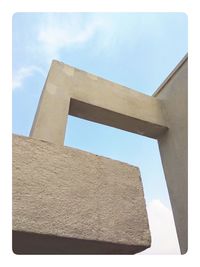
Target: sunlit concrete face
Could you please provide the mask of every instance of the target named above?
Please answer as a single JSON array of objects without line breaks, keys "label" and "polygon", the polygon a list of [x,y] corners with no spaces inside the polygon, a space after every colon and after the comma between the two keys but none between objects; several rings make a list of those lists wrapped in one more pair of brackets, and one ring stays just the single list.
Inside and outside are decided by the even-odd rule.
[{"label": "sunlit concrete face", "polygon": [[169,193],[175,221],[179,241],[182,254],[187,253],[188,243],[188,164],[187,160],[188,138],[188,131],[187,133],[188,125],[187,118],[188,110],[187,106],[188,92],[188,63],[186,57],[177,67],[174,71],[161,86],[155,94],[155,97],[160,100],[165,118],[169,127],[169,130],[158,138],[159,147]]},{"label": "sunlit concrete face", "polygon": [[58,145],[45,141],[13,135],[13,249],[15,253],[24,254],[41,254],[45,253],[62,254],[134,254],[150,247],[151,241],[144,196],[139,169],[128,164],[102,157],[80,150]]},{"label": "sunlit concrete face", "polygon": [[161,87],[152,97],[146,95],[80,70],[74,68],[57,61],[53,61],[40,100],[30,135],[32,137],[40,140],[44,140],[59,145],[63,145],[68,114],[142,135],[157,139],[159,144],[163,166],[173,211],[180,246],[182,255],[187,251],[187,55]]}]

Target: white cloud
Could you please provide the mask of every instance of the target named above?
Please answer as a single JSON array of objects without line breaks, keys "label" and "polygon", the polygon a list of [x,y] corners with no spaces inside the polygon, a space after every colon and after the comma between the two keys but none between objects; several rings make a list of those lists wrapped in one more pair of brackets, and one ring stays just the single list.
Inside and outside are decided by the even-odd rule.
[{"label": "white cloud", "polygon": [[180,251],[177,237],[175,227],[172,211],[168,208],[159,200],[153,200],[148,204],[147,209],[148,215],[151,233],[152,239],[152,244],[150,248],[139,254],[180,254]]},{"label": "white cloud", "polygon": [[42,22],[39,23],[37,40],[38,40],[40,48],[46,56],[52,60],[52,58],[60,58],[60,50],[64,48],[67,49],[80,45],[84,45],[94,37],[98,32],[105,31],[108,26],[103,18],[96,16],[91,16],[87,17],[87,19],[80,15],[76,15],[58,16],[52,14],[44,17],[43,18]]},{"label": "white cloud", "polygon": [[79,53],[81,57],[85,51],[81,49],[90,49],[90,52],[94,57],[101,54],[107,57],[111,57],[123,51],[123,47],[122,44],[126,44],[131,42],[132,47],[138,43],[142,35],[141,30],[139,30],[140,23],[130,15],[128,15],[128,20],[130,20],[130,27],[129,25],[122,15],[101,13],[48,13],[40,15],[40,17],[35,20],[34,29],[34,42],[27,45],[27,49],[28,53],[33,55],[42,65],[49,66],[53,58],[54,59],[61,60],[65,59],[65,54],[70,52],[75,53]]},{"label": "white cloud", "polygon": [[43,70],[40,68],[36,66],[30,66],[26,67],[22,67],[13,73],[13,90],[23,87],[23,84],[25,80],[31,76],[32,76],[37,72],[45,76]]}]

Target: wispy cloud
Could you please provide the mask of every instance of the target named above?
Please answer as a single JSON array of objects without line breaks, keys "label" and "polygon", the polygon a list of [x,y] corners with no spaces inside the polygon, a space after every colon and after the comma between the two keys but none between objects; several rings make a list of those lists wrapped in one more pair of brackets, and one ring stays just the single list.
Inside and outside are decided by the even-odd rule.
[{"label": "wispy cloud", "polygon": [[[82,55],[85,53],[93,56],[94,57],[103,55],[107,57],[116,57],[117,53],[123,53],[123,48],[131,42],[132,47],[136,45],[142,34],[138,29],[141,25],[140,20],[139,22],[130,15],[125,16],[123,15],[100,13],[47,13],[36,17],[34,21],[32,32],[34,32],[34,43],[31,38],[27,40],[26,49],[28,55],[33,55],[34,60],[37,60],[37,64],[45,66],[49,65],[52,59],[64,60],[67,53],[78,53]],[[127,20],[131,22],[127,24]]]},{"label": "wispy cloud", "polygon": [[26,51],[28,55],[33,55],[34,65],[22,67],[13,72],[13,90],[21,88],[26,80],[37,73],[39,73],[45,76],[42,69],[47,70],[53,59],[63,60],[63,55],[71,49],[77,48],[77,52],[84,47],[88,47],[88,42],[94,40],[94,51],[108,47],[108,45],[112,40],[108,21],[106,21],[104,17],[97,15],[90,15],[86,16],[82,14],[50,14],[42,14],[34,25],[35,41],[31,42],[26,43]]},{"label": "wispy cloud", "polygon": [[172,211],[163,204],[160,200],[156,199],[157,200],[153,200],[148,204],[147,208],[148,216],[150,227],[152,238],[152,243],[151,248],[150,248],[139,254],[180,254],[180,251],[174,223]]},{"label": "wispy cloud", "polygon": [[59,59],[60,55],[62,49],[66,49],[83,46],[85,45],[96,36],[98,40],[99,32],[105,31],[107,26],[104,19],[98,16],[89,16],[86,18],[81,15],[71,15],[59,16],[52,14],[44,17],[42,21],[39,26],[37,40],[39,43],[40,48],[43,52],[49,58],[55,58]]},{"label": "wispy cloud", "polygon": [[25,80],[31,76],[32,76],[36,73],[40,73],[41,75],[45,76],[43,71],[42,69],[38,67],[33,65],[33,66],[22,67],[13,73],[13,82],[12,80],[13,86],[13,90],[18,89],[23,87],[23,82],[24,84]]}]

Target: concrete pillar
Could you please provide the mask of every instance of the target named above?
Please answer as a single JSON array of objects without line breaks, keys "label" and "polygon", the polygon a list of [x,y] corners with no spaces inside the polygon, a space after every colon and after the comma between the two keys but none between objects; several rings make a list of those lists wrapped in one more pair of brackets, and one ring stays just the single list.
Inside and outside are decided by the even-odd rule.
[{"label": "concrete pillar", "polygon": [[67,115],[69,110],[70,100],[67,90],[63,90],[62,85],[57,85],[56,82],[58,79],[62,79],[57,71],[56,65],[52,64],[46,81],[44,87],[38,106],[30,134],[30,136],[38,139],[48,141],[57,144],[63,145],[64,143],[65,134],[67,119]]},{"label": "concrete pillar", "polygon": [[161,101],[163,110],[169,129],[169,130],[160,136],[158,140],[162,162],[166,179],[169,194],[173,211],[181,252],[183,254],[187,252],[188,246],[188,179],[187,148],[188,147],[187,142],[188,135],[187,134],[187,111],[188,63],[187,57],[185,57],[166,80],[164,82],[154,96]]}]

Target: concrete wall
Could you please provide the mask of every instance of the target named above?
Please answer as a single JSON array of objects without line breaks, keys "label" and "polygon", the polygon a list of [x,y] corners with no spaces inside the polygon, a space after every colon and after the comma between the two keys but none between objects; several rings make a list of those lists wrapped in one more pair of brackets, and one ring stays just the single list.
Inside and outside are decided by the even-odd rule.
[{"label": "concrete wall", "polygon": [[127,164],[68,147],[59,146],[48,142],[14,135],[13,140],[13,249],[15,253],[39,254],[43,253],[74,254],[84,253],[94,254],[133,254],[150,247],[151,241],[146,209],[139,169]]},{"label": "concrete wall", "polygon": [[184,253],[187,251],[187,55],[152,97],[127,88],[96,76],[74,68],[57,61],[53,61],[43,91],[31,131],[30,136],[40,140],[45,140],[57,144],[63,145],[68,114],[125,130],[156,139],[159,141],[160,152],[175,220],[181,252]]},{"label": "concrete wall", "polygon": [[188,127],[187,122],[187,113],[188,75],[188,61],[186,56],[180,63],[169,77],[164,82],[154,96],[161,101],[162,107],[169,129],[165,134],[161,135],[158,139],[161,157],[166,179],[174,216],[178,237],[182,254],[186,253],[188,246],[188,178],[187,147],[188,149],[187,140],[188,137],[187,132]]}]

